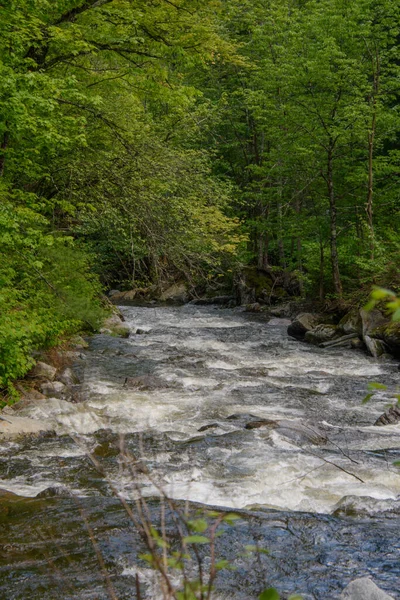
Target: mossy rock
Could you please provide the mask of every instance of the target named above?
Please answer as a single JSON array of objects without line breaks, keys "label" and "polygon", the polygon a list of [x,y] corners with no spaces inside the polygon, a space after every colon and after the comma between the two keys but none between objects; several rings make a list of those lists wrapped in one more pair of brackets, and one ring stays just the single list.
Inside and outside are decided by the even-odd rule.
[{"label": "mossy rock", "polygon": [[383,341],[394,356],[400,357],[400,322],[391,322],[380,326],[376,328],[371,332],[370,337]]}]

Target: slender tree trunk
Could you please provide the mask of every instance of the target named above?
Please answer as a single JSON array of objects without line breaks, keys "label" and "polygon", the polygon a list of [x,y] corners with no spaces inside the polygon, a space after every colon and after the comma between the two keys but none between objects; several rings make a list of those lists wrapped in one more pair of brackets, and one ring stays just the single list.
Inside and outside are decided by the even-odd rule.
[{"label": "slender tree trunk", "polygon": [[0,176],[1,178],[4,174],[5,164],[5,157],[6,159],[5,153],[8,145],[9,139],[9,133],[6,131],[3,135],[3,139],[0,146]]},{"label": "slender tree trunk", "polygon": [[374,141],[375,133],[376,115],[374,112],[372,123],[372,129],[368,135],[368,148],[369,146],[368,155],[368,188],[366,209],[368,226],[370,233],[371,239],[370,244],[371,256],[371,260],[375,259],[374,258],[374,236],[373,213],[373,163]]},{"label": "slender tree trunk", "polygon": [[373,59],[373,81],[372,104],[372,115],[371,128],[368,134],[368,184],[366,210],[368,227],[370,234],[370,257],[372,261],[374,258],[374,235],[373,212],[373,189],[374,187],[373,174],[374,146],[376,130],[377,112],[377,97],[379,93],[380,79],[380,61],[378,51]]},{"label": "slender tree trunk", "polygon": [[339,263],[337,245],[337,215],[336,200],[334,191],[333,172],[333,144],[331,143],[328,150],[327,172],[327,176],[326,180],[327,182],[330,211],[330,241],[331,257],[332,271],[334,290],[339,300],[342,298],[342,286],[339,267]]},{"label": "slender tree trunk", "polygon": [[324,301],[325,297],[324,274],[324,248],[322,239],[320,239],[320,255],[319,276],[319,298],[321,302]]}]

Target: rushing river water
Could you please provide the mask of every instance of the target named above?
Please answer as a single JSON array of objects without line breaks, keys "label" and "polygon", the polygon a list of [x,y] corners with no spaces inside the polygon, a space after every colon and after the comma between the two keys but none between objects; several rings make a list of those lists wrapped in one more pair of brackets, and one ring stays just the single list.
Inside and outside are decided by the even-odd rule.
[{"label": "rushing river water", "polygon": [[[86,513],[92,515],[116,578],[119,598],[136,598],[132,589],[132,546],[124,538],[124,519],[108,485],[91,466],[86,453],[93,451],[102,459],[112,484],[128,499],[137,494],[138,482],[143,496],[155,497],[159,485],[170,498],[243,510],[243,520],[229,535],[225,554],[250,541],[255,529],[260,543],[270,548],[272,558],[266,567],[266,580],[287,591],[300,591],[306,598],[335,599],[349,579],[371,573],[376,582],[398,599],[399,579],[400,469],[392,464],[400,455],[400,426],[374,427],[373,423],[388,405],[390,391],[380,391],[368,405],[361,404],[369,381],[383,382],[393,390],[399,377],[396,362],[379,362],[358,352],[345,349],[322,350],[296,341],[286,335],[288,322],[279,318],[264,322],[261,317],[233,310],[187,305],[183,307],[123,307],[123,312],[132,332],[128,340],[99,335],[91,340],[91,350],[79,364],[85,401],[77,405],[53,398],[21,409],[20,414],[53,422],[58,437],[1,444],[0,487],[31,499],[50,487],[62,486],[84,502]],[[9,543],[16,553],[0,552],[0,598],[106,598],[87,572],[91,559],[73,573],[78,584],[73,595],[58,595],[34,558],[35,540],[29,542],[29,560],[21,548],[25,519],[62,520],[70,533],[65,551],[86,554],[71,498],[32,501],[28,508],[10,512],[7,531],[0,532],[0,545]],[[264,584],[243,568],[239,574],[222,577],[221,598],[254,599]],[[134,483],[110,450],[120,439],[151,473],[151,482],[144,472]],[[53,539],[62,545],[60,531],[52,531]],[[21,592],[13,592],[13,581]]]}]

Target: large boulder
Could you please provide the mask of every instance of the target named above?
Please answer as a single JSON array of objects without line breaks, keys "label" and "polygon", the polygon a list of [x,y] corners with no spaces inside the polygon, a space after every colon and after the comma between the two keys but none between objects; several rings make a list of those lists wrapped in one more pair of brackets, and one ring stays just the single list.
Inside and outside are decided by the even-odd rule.
[{"label": "large boulder", "polygon": [[371,333],[379,327],[380,327],[389,323],[390,319],[386,317],[377,309],[370,310],[360,309],[360,316],[362,323],[362,332],[363,336],[372,334]]},{"label": "large boulder", "polygon": [[326,324],[319,324],[311,330],[306,332],[304,338],[309,343],[317,345],[331,340],[338,336],[338,331],[336,325]]},{"label": "large boulder", "polygon": [[59,381],[54,381],[48,382],[43,383],[40,387],[41,393],[48,397],[62,398],[66,390],[65,384]]},{"label": "large boulder", "polygon": [[362,323],[362,337],[367,349],[372,356],[376,358],[386,353],[387,351],[386,347],[383,341],[375,338],[373,334],[377,329],[389,323],[389,319],[382,314],[377,308],[370,311],[363,309],[360,310],[360,315]]},{"label": "large boulder", "polygon": [[73,372],[71,368],[67,367],[68,368],[63,369],[61,373],[58,376],[58,380],[67,386],[71,386],[79,383],[79,380],[75,373]]},{"label": "large boulder", "polygon": [[160,296],[160,300],[163,301],[182,303],[187,302],[189,298],[186,284],[182,282],[178,283],[174,283],[163,291]]},{"label": "large boulder", "polygon": [[114,314],[105,320],[104,325],[100,332],[109,334],[113,336],[126,338],[129,337],[130,329],[128,325],[123,321],[119,315]]},{"label": "large boulder", "polygon": [[384,343],[380,340],[375,339],[368,335],[363,335],[363,339],[368,351],[374,358],[378,358],[383,355],[387,353],[387,351]]},{"label": "large boulder", "polygon": [[57,370],[56,368],[44,362],[38,361],[31,371],[30,370],[29,376],[36,378],[49,380],[50,381],[54,380]]},{"label": "large boulder", "polygon": [[297,316],[289,326],[287,332],[291,336],[300,339],[304,338],[305,334],[309,331],[313,330],[319,323],[319,319],[317,315],[310,313],[302,313]]},{"label": "large boulder", "polygon": [[383,591],[368,577],[364,577],[352,581],[343,591],[340,597],[341,600],[394,600],[394,598]]},{"label": "large boulder", "polygon": [[371,335],[371,339],[379,340],[385,344],[390,352],[392,354],[397,357],[400,357],[400,322],[390,322],[379,326],[372,330]]},{"label": "large boulder", "polygon": [[347,335],[352,333],[356,333],[362,336],[362,329],[363,327],[360,312],[358,309],[353,309],[345,315],[339,322],[338,327],[343,334]]}]

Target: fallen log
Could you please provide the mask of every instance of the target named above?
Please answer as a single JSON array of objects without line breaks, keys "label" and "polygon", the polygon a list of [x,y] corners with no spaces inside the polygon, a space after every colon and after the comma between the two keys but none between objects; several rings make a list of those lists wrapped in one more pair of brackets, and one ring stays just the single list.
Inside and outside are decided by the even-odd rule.
[{"label": "fallen log", "polygon": [[320,349],[321,348],[327,348],[332,347],[339,346],[348,341],[357,337],[358,337],[358,333],[352,333],[342,336],[342,337],[319,344]]}]

